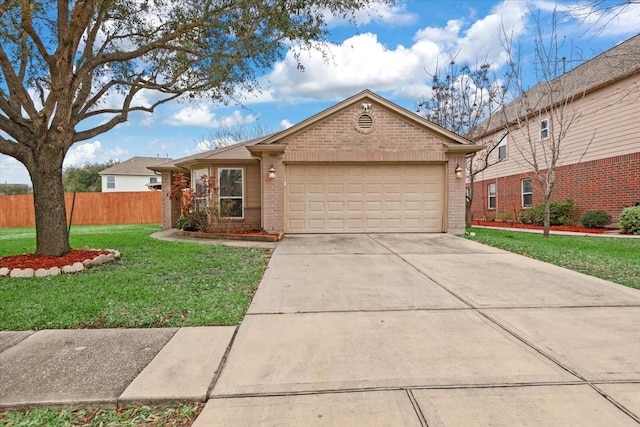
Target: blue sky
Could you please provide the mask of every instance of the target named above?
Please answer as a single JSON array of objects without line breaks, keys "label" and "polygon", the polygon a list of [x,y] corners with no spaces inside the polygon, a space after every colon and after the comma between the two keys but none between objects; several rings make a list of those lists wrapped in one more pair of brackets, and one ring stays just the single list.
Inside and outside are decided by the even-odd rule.
[{"label": "blue sky", "polygon": [[[505,55],[500,40],[500,30],[505,27],[524,54],[522,58],[525,70],[531,67],[536,15],[546,31],[554,7],[560,12],[559,36],[564,41],[563,54],[574,60],[568,64],[574,66],[635,35],[640,32],[640,4],[629,5],[623,10],[612,10],[610,16],[586,15],[575,7],[576,0],[559,1],[533,0],[400,0],[393,7],[378,5],[373,11],[358,13],[358,27],[339,20],[330,20],[329,58],[324,60],[318,51],[303,52],[301,58],[306,71],[298,71],[290,53],[260,80],[261,92],[254,96],[245,96],[242,105],[231,104],[227,106],[204,102],[196,103],[176,102],[162,106],[153,114],[136,113],[131,115],[129,121],[109,132],[73,146],[67,156],[65,166],[116,159],[123,160],[136,156],[184,157],[198,151],[200,141],[207,139],[219,128],[244,123],[250,130],[257,121],[262,128],[277,131],[292,125],[364,89],[369,89],[410,110],[414,110],[419,101],[430,96],[430,72],[439,64],[448,63],[453,55],[458,63],[475,63],[487,60],[493,64],[498,77],[504,72]],[[14,159],[0,155],[0,182],[31,184],[26,169]],[[620,0],[608,2],[612,5],[624,2]],[[536,82],[531,74],[530,85]]]}]

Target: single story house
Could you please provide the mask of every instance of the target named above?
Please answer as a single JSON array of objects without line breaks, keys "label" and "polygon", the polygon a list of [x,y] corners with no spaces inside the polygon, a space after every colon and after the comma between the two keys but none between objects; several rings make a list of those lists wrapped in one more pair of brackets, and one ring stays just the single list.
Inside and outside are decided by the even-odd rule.
[{"label": "single story house", "polygon": [[162,186],[161,176],[148,168],[152,166],[165,163],[172,159],[156,157],[142,157],[138,156],[116,164],[99,172],[101,176],[102,186],[102,192],[129,192],[153,190],[160,190]]},{"label": "single story house", "polygon": [[192,188],[197,189],[201,176],[214,177],[220,189],[216,197],[227,200],[233,208],[227,214],[228,224],[237,229],[262,229],[269,232],[302,233],[421,232],[464,233],[465,191],[464,167],[466,155],[483,148],[369,91],[365,90],[285,130],[268,136],[149,167],[163,176],[163,227],[174,227],[180,211],[180,201],[169,197],[169,188],[176,171],[190,175]]}]

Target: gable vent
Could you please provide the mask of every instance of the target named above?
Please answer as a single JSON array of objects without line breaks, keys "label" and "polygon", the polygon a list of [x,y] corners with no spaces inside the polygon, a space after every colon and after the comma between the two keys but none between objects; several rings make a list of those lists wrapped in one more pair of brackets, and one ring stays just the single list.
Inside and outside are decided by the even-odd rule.
[{"label": "gable vent", "polygon": [[367,114],[361,114],[358,119],[357,125],[360,130],[370,130],[373,126],[373,118],[371,115]]}]

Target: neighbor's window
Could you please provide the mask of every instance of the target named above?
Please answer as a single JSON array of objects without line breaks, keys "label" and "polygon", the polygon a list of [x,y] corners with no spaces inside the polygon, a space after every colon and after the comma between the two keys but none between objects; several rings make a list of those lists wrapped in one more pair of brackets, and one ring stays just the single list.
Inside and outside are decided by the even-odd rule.
[{"label": "neighbor's window", "polygon": [[506,159],[507,155],[507,150],[508,134],[505,134],[500,137],[498,145],[498,158],[499,160]]},{"label": "neighbor's window", "polygon": [[150,181],[148,181],[152,184],[154,184],[158,183],[158,178],[156,177],[150,177]]},{"label": "neighbor's window", "polygon": [[522,196],[522,207],[531,207],[532,205],[532,190],[533,188],[531,179],[523,179],[522,182],[522,188],[521,192]]},{"label": "neighbor's window", "polygon": [[195,201],[195,206],[196,210],[205,209],[208,205],[209,190],[208,187],[208,169],[199,169],[192,171],[192,190],[194,191]]},{"label": "neighbor's window", "polygon": [[496,209],[496,185],[495,183],[491,183],[489,184],[488,185],[488,208],[491,209]]},{"label": "neighbor's window", "polygon": [[243,218],[244,198],[244,176],[242,168],[219,168],[219,192],[220,216],[227,218]]},{"label": "neighbor's window", "polygon": [[107,176],[107,188],[110,189],[115,189],[115,176]]},{"label": "neighbor's window", "polygon": [[549,134],[549,123],[548,119],[545,119],[540,122],[540,139],[543,140],[548,138]]}]

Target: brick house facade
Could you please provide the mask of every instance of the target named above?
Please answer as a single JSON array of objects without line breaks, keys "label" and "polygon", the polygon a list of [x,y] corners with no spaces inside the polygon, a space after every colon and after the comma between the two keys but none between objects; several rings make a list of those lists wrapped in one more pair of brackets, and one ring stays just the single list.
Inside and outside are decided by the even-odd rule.
[{"label": "brick house facade", "polygon": [[[220,177],[220,188],[225,173],[232,169],[237,176],[237,204],[242,207],[242,215],[229,221],[233,228],[257,228],[272,232],[306,233],[397,232],[441,232],[460,233],[464,231],[464,178],[454,172],[468,154],[482,148],[367,90],[366,90],[284,131],[258,139],[187,157],[153,168],[166,173],[204,171],[210,176]],[[175,204],[165,199],[165,228],[175,226]]]},{"label": "brick house facade", "polygon": [[[550,124],[552,115],[563,111],[575,115],[575,119],[562,141],[556,185],[552,196],[553,200],[573,200],[579,215],[586,210],[597,209],[606,211],[617,222],[622,209],[640,201],[640,83],[640,34],[570,71],[550,83],[565,90],[565,97],[554,106],[543,105],[529,116],[524,128],[518,128],[504,118],[497,121],[478,138],[479,143],[488,144],[507,134],[501,161],[476,176],[473,191],[472,216],[476,219],[514,219],[525,208],[543,202],[543,197],[532,170],[524,157],[530,155],[528,150],[522,148],[539,132],[540,144],[544,144],[544,137],[551,137],[554,130]],[[544,99],[545,84],[538,84],[524,95],[532,99]],[[529,187],[522,182],[530,178],[532,185],[531,197],[527,195]],[[492,160],[498,160],[499,150],[494,150]],[[545,123],[548,127],[548,134],[543,133]],[[514,108],[515,101],[504,109]],[[495,198],[490,195],[490,191],[495,191]]]}]

